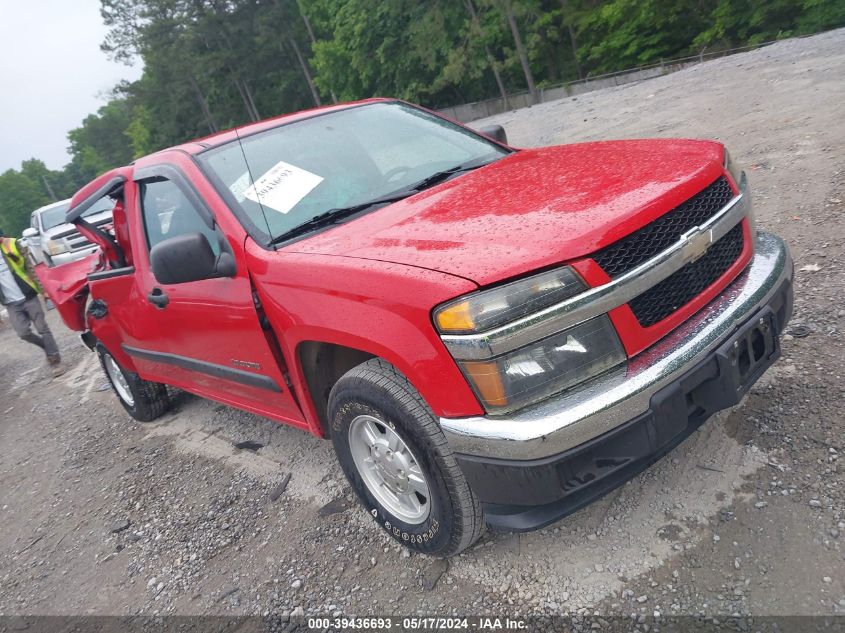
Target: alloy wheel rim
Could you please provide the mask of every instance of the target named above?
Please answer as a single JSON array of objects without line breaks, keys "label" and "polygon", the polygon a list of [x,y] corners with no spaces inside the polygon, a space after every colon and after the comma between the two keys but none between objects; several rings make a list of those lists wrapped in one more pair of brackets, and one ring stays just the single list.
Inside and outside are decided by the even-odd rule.
[{"label": "alloy wheel rim", "polygon": [[134,406],[134,399],[131,393],[128,382],[125,377],[122,371],[110,354],[105,354],[105,364],[106,370],[119,397],[130,406]]},{"label": "alloy wheel rim", "polygon": [[348,435],[352,458],[359,473],[370,492],[382,506],[399,519],[410,524],[420,524],[428,518],[430,511],[430,493],[428,483],[416,457],[397,432],[385,422],[371,415],[359,415],[352,420]]}]

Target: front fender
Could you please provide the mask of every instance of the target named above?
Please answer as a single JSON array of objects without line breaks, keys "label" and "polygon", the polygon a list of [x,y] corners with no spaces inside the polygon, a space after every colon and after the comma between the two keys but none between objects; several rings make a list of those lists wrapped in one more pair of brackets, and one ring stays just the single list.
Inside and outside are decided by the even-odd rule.
[{"label": "front fender", "polygon": [[[447,417],[480,415],[483,411],[457,365],[443,345],[431,322],[431,309],[440,303],[475,289],[476,285],[470,281],[439,272],[391,263],[335,256],[266,251],[251,242],[247,248],[249,269],[268,318],[278,335],[295,382],[304,392],[307,382],[296,359],[298,346],[305,341],[325,342],[352,348],[383,358],[402,372],[420,393],[436,415]],[[314,418],[315,411],[305,411],[309,418]]]}]

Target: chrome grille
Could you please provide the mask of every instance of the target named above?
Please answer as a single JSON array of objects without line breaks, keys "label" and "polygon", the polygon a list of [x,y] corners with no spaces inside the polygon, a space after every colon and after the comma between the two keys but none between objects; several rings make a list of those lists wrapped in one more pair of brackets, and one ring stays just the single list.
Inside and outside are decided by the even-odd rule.
[{"label": "chrome grille", "polygon": [[646,226],[625,237],[593,255],[594,260],[612,278],[620,276],[675,244],[685,232],[704,223],[713,216],[733,198],[734,194],[727,179],[723,175],[699,193]]},{"label": "chrome grille", "polygon": [[[79,232],[76,228],[72,228],[61,233],[53,235],[51,239],[56,240],[63,239],[67,242],[69,249],[74,252],[88,248],[95,245]],[[110,217],[95,223],[93,226],[107,230],[112,221]]]},{"label": "chrome grille", "polygon": [[642,326],[647,327],[659,322],[692,300],[724,274],[739,257],[743,249],[744,242],[742,225],[740,222],[720,240],[714,243],[701,258],[688,264],[664,280],[629,302],[629,306]]}]

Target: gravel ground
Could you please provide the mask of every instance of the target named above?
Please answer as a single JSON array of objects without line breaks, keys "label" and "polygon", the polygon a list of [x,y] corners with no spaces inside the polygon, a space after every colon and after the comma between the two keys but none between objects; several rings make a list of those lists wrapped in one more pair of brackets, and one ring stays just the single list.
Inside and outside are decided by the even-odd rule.
[{"label": "gravel ground", "polygon": [[[0,615],[59,614],[436,614],[462,613],[508,615],[566,614],[647,617],[678,614],[720,618],[732,615],[831,615],[845,613],[845,579],[842,544],[845,522],[841,465],[845,310],[842,302],[845,194],[845,29],[710,62],[660,78],[506,113],[478,123],[503,123],[514,145],[533,146],[598,139],[669,136],[722,139],[749,172],[759,225],[788,239],[796,262],[796,307],[781,359],[738,407],[715,417],[658,464],[602,500],[545,530],[528,534],[487,534],[473,549],[447,562],[409,554],[391,541],[358,509],[327,443],[258,417],[180,393],[174,410],[157,423],[142,425],[129,419],[110,392],[95,358],[50,314],[70,371],[52,380],[34,350],[17,340],[7,323],[0,325],[0,524]],[[261,444],[256,450],[234,448],[243,440]]]}]

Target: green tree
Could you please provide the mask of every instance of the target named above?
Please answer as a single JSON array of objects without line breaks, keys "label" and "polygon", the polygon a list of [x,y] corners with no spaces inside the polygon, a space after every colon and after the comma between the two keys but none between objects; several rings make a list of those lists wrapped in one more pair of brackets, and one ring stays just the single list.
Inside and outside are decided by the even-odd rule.
[{"label": "green tree", "polygon": [[527,87],[535,104],[539,101],[539,94],[537,90],[533,72],[531,66],[518,22],[517,18],[517,14],[524,14],[529,3],[523,2],[518,2],[514,0],[489,0],[503,15],[507,22],[511,35],[513,39],[516,51],[523,73]]},{"label": "green tree", "polygon": [[448,105],[477,95],[476,87],[484,82],[479,71],[488,65],[480,38],[471,38],[471,15],[461,3],[444,0],[389,0],[375,4],[366,0],[314,0],[313,15],[330,17],[314,19],[331,34],[325,39],[320,39],[313,45],[314,55],[312,61],[316,74],[315,81],[323,92],[334,91],[340,100],[351,100],[374,96],[394,96],[431,105]]},{"label": "green tree", "polygon": [[594,71],[607,72],[638,66],[688,53],[696,36],[708,23],[709,13],[698,0],[612,0],[603,4],[596,10],[584,15],[581,27],[581,45],[587,49],[586,58]]},{"label": "green tree", "polygon": [[91,179],[113,167],[129,163],[134,158],[130,140],[125,133],[132,119],[131,107],[125,99],[113,99],[95,113],[84,119],[81,126],[69,132],[70,152],[80,171],[87,179]]},{"label": "green tree", "polygon": [[845,25],[845,3],[840,0],[804,0],[801,4],[802,11],[797,20],[799,33],[808,34]]},{"label": "green tree", "polygon": [[746,44],[753,44],[803,33],[809,33],[845,24],[845,3],[833,0],[770,0],[766,2],[758,2],[754,0],[718,0],[709,17],[709,26],[700,32],[695,39],[696,45],[703,46],[728,47]]},{"label": "green tree", "polygon": [[137,105],[132,108],[130,121],[125,133],[129,140],[132,149],[133,157],[137,158],[145,155],[154,152],[157,148],[153,140],[153,130],[156,124],[153,114],[147,106],[143,105]]},{"label": "green tree", "polygon": [[35,209],[51,202],[44,190],[44,186],[31,176],[35,162],[44,165],[38,160],[24,161],[23,166],[27,172],[10,169],[0,175],[0,226],[8,236],[19,236],[23,229],[30,225],[30,214]]}]

